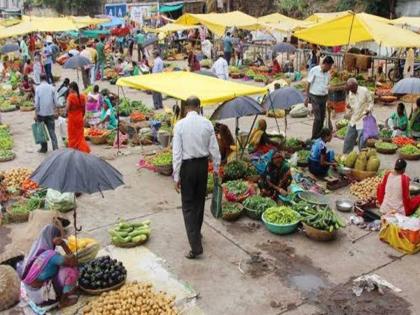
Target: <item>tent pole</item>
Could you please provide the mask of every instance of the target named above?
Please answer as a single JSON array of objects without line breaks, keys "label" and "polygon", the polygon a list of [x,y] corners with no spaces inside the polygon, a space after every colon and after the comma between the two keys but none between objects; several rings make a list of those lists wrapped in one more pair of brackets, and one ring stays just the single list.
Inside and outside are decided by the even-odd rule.
[{"label": "tent pole", "polygon": [[[238,144],[240,148],[239,148],[240,150],[242,146],[239,139],[239,117],[235,117],[235,133],[236,141]],[[238,149],[236,152],[236,159],[238,159]]]},{"label": "tent pole", "polygon": [[[117,155],[121,154],[120,153],[120,124],[119,109],[119,105],[120,104],[116,104],[117,110],[117,134],[116,138],[117,140]],[[118,97],[118,103],[119,103],[120,89],[119,85],[117,89]]]},{"label": "tent pole", "polygon": [[258,115],[259,114],[256,114],[253,120],[252,124],[250,128],[250,132],[248,133],[247,138],[245,144],[241,153],[240,159],[242,159],[243,155],[247,145],[248,145],[249,139],[256,122]]},{"label": "tent pole", "polygon": [[347,50],[346,51],[350,50],[349,49],[350,42],[351,40],[352,30],[354,22],[355,17],[355,13],[353,12],[351,24],[349,32],[348,42],[347,46]]},{"label": "tent pole", "polygon": [[[272,100],[270,91],[268,89],[268,96],[270,100],[270,109],[272,109],[273,111],[273,113],[275,113],[274,111],[274,106]],[[277,119],[277,118],[274,114],[274,117],[279,134],[280,133],[280,129]]]}]

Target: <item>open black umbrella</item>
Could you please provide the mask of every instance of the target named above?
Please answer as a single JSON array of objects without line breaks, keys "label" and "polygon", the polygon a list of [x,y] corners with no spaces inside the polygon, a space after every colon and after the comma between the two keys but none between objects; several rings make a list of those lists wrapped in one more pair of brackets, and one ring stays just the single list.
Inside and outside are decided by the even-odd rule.
[{"label": "open black umbrella", "polygon": [[3,46],[2,47],[0,51],[2,54],[6,54],[12,52],[19,51],[20,48],[18,44],[6,44]]},{"label": "open black umbrella", "polygon": [[288,53],[292,54],[295,53],[296,49],[296,47],[288,43],[283,43],[285,42],[277,44],[273,48],[273,55],[275,54],[284,53]]},{"label": "open black umbrella", "polygon": [[78,69],[91,64],[91,62],[88,58],[78,55],[77,55],[70,58],[64,63],[63,68],[68,69]]},{"label": "open black umbrella", "polygon": [[45,159],[31,175],[31,179],[40,186],[53,189],[62,193],[67,192],[75,192],[92,194],[97,192],[101,192],[107,190],[112,190],[124,184],[121,173],[108,163],[92,154],[87,154],[77,150],[71,149],[62,149],[54,152]]},{"label": "open black umbrella", "polygon": [[300,91],[295,88],[291,87],[286,87],[275,90],[268,95],[264,101],[263,106],[266,110],[273,109],[289,109],[294,105],[299,104],[304,102],[304,95]]}]

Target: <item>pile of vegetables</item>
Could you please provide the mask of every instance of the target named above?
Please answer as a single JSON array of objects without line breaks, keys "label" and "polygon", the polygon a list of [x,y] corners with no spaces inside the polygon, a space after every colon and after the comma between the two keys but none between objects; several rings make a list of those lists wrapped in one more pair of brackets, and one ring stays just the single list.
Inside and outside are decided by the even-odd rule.
[{"label": "pile of vegetables", "polygon": [[378,186],[381,182],[382,178],[378,176],[374,177],[367,178],[362,181],[353,183],[350,187],[350,193],[354,196],[358,198],[358,200],[364,203],[376,200],[377,192],[377,188]]},{"label": "pile of vegetables", "polygon": [[415,146],[416,145],[408,144],[410,145],[405,145],[398,151],[401,153],[407,155],[415,155],[420,154],[420,149]]},{"label": "pile of vegetables", "polygon": [[345,127],[343,127],[336,131],[336,135],[337,137],[342,139],[345,138],[346,134],[347,134],[348,128],[346,125]]},{"label": "pile of vegetables", "polygon": [[416,141],[411,138],[403,136],[397,136],[392,139],[392,142],[399,147],[401,147],[407,145],[415,145],[416,143]]},{"label": "pile of vegetables", "polygon": [[42,208],[44,201],[43,199],[35,196],[28,199],[24,199],[19,201],[15,203],[11,206],[9,211],[12,213],[17,213],[22,214],[30,212],[36,209]]},{"label": "pile of vegetables", "polygon": [[378,141],[375,143],[375,147],[379,149],[388,150],[395,150],[399,147],[396,144],[383,141]]},{"label": "pile of vegetables", "polygon": [[348,126],[349,122],[349,121],[350,120],[346,119],[343,118],[336,122],[336,125],[337,129],[341,129]]},{"label": "pile of vegetables", "polygon": [[211,67],[213,63],[211,59],[202,59],[200,62],[200,66],[204,68],[209,68]]},{"label": "pile of vegetables", "polygon": [[393,131],[389,129],[384,129],[386,128],[382,129],[381,129],[379,133],[379,137],[382,139],[388,139],[392,138]]},{"label": "pile of vegetables", "polygon": [[214,177],[213,173],[209,173],[208,175],[207,184],[207,193],[209,194],[213,192],[214,186]]},{"label": "pile of vegetables", "polygon": [[15,168],[8,171],[7,171],[3,174],[5,178],[4,183],[8,189],[12,189],[10,190],[16,189],[16,190],[20,188],[24,180],[28,178],[32,173],[31,169],[25,168]]},{"label": "pile of vegetables", "polygon": [[90,128],[88,134],[88,136],[93,137],[100,137],[105,135],[109,131],[95,128]]},{"label": "pile of vegetables", "polygon": [[22,182],[21,189],[24,191],[29,191],[37,189],[39,187],[37,183],[33,181],[29,178],[27,178]]},{"label": "pile of vegetables", "polygon": [[128,222],[121,222],[116,225],[113,229],[109,230],[112,239],[112,243],[118,245],[122,245],[132,243],[138,243],[145,242],[150,237],[151,231],[150,225],[152,221],[148,220],[141,222],[134,222],[130,223]]},{"label": "pile of vegetables", "polygon": [[254,193],[254,190],[252,186],[247,182],[240,180],[233,180],[235,181],[230,181],[226,182],[223,186],[224,193],[226,200],[233,202],[241,202],[251,195],[255,194]]},{"label": "pile of vegetables", "polygon": [[247,175],[247,167],[248,169],[246,162],[245,162],[241,160],[234,160],[226,164],[224,171],[224,179],[227,180],[235,180],[243,178]]},{"label": "pile of vegetables", "polygon": [[254,81],[259,82],[266,82],[268,78],[266,77],[268,76],[257,74],[259,75],[256,75],[253,77]]},{"label": "pile of vegetables", "polygon": [[132,112],[130,115],[130,120],[133,122],[140,122],[146,120],[146,118],[144,114],[140,112],[135,111],[137,112]]},{"label": "pile of vegetables", "polygon": [[140,101],[130,101],[130,100],[126,98],[122,98],[119,103],[118,108],[120,115],[128,117],[133,111],[138,112],[144,114],[144,115],[149,114],[153,111],[145,105],[145,104]]},{"label": "pile of vegetables", "polygon": [[73,253],[84,249],[93,244],[95,244],[98,242],[94,239],[90,238],[84,238],[78,237],[76,241],[76,239],[75,235],[70,235],[67,239],[66,243],[69,248]]},{"label": "pile of vegetables", "polygon": [[306,201],[301,200],[299,201],[293,205],[293,210],[300,214],[301,217],[303,218],[314,215],[318,212],[318,207],[316,204],[310,203]]},{"label": "pile of vegetables", "polygon": [[380,160],[376,152],[376,150],[372,149],[368,149],[367,151],[363,151],[359,153],[353,151],[345,157],[343,156],[344,161],[344,165],[349,168],[353,168],[359,171],[378,172],[380,165]]},{"label": "pile of vegetables", "polygon": [[81,266],[80,271],[79,285],[83,288],[93,290],[110,288],[124,281],[125,281],[127,272],[123,264],[115,259],[111,259],[110,256],[103,256],[95,259],[88,263]]},{"label": "pile of vegetables", "polygon": [[167,166],[172,164],[172,151],[165,150],[167,151],[162,151],[158,153],[153,157],[151,161],[152,165],[156,167]]},{"label": "pile of vegetables", "polygon": [[7,112],[16,110],[17,108],[16,106],[11,104],[10,101],[2,101],[4,102],[0,103],[0,111],[3,112]]},{"label": "pile of vegetables", "polygon": [[287,138],[286,143],[286,147],[289,149],[297,149],[302,147],[302,141],[296,138],[290,137],[292,138]]},{"label": "pile of vegetables", "polygon": [[6,128],[0,128],[0,150],[11,150],[13,146],[13,140],[9,130]]},{"label": "pile of vegetables", "polygon": [[13,151],[9,150],[0,149],[0,161],[10,160],[14,158],[15,157],[15,153]]},{"label": "pile of vegetables", "polygon": [[34,105],[32,101],[25,101],[21,103],[20,108],[23,109],[27,109],[25,110],[32,109],[34,108]]},{"label": "pile of vegetables", "polygon": [[236,214],[242,211],[242,210],[237,203],[231,202],[223,202],[222,205],[222,213],[225,215],[231,215]]},{"label": "pile of vegetables", "polygon": [[245,76],[251,79],[253,79],[256,75],[256,73],[251,69],[250,69],[245,72]]},{"label": "pile of vegetables", "polygon": [[125,284],[121,289],[104,293],[99,297],[89,302],[82,310],[84,315],[94,315],[98,314],[117,315],[122,315],[126,314],[135,315],[144,314],[153,315],[177,315],[181,314],[175,309],[175,297],[170,297],[165,293],[160,291],[156,294],[151,284],[143,284],[135,282],[129,284]]},{"label": "pile of vegetables", "polygon": [[264,220],[265,221],[272,224],[283,225],[295,224],[296,223],[300,220],[300,215],[291,208],[287,206],[280,206],[278,207],[272,207],[267,209],[262,215]]},{"label": "pile of vegetables", "polygon": [[261,215],[263,212],[269,208],[274,207],[276,206],[276,202],[270,198],[256,195],[254,196],[249,197],[243,202],[243,206],[249,209],[253,210],[258,214],[256,215]]},{"label": "pile of vegetables", "polygon": [[312,153],[308,150],[300,150],[297,152],[298,158],[298,162],[307,163],[310,156],[310,153]]},{"label": "pile of vegetables", "polygon": [[318,209],[318,211],[312,215],[305,216],[303,219],[304,223],[316,229],[332,232],[346,226],[345,224],[339,217],[331,208],[327,207],[323,207]]}]

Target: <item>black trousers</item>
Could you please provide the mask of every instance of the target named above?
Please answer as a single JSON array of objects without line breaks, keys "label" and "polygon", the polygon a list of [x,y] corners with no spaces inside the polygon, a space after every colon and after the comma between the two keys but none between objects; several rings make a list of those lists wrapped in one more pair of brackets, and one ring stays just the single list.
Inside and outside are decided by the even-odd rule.
[{"label": "black trousers", "polygon": [[314,119],[312,133],[312,139],[316,139],[320,137],[321,132],[323,128],[326,115],[326,104],[328,99],[328,95],[324,96],[312,95],[311,93],[309,97],[312,105],[312,110],[314,115]]},{"label": "black trousers", "polygon": [[203,221],[205,201],[207,188],[208,166],[208,157],[188,160],[183,161],[180,172],[182,206],[184,221],[188,238],[190,244],[191,250],[194,254],[201,254],[203,251],[201,239],[201,229]]}]

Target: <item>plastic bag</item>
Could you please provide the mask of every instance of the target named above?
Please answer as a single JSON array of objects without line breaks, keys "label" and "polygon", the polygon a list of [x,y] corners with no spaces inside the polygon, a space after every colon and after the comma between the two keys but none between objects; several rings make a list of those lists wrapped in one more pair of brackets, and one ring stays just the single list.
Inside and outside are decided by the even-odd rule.
[{"label": "plastic bag", "polygon": [[67,212],[76,208],[76,203],[75,194],[73,193],[61,193],[57,191],[52,189],[48,189],[47,192],[45,203],[47,209],[54,210],[62,212]]},{"label": "plastic bag", "polygon": [[303,118],[307,117],[309,113],[309,109],[302,103],[301,104],[297,104],[292,106],[292,108],[290,112],[290,116],[293,118]]},{"label": "plastic bag", "polygon": [[410,229],[406,229],[401,227],[397,215],[393,216],[386,216],[382,217],[382,223],[381,229],[379,233],[379,238],[383,241],[387,243],[392,247],[401,252],[408,254],[414,254],[420,250],[420,229],[414,229],[412,224],[408,222],[404,223],[410,225]]},{"label": "plastic bag", "polygon": [[47,132],[46,127],[44,122],[36,122],[32,124],[32,130],[35,143],[38,144],[44,143],[48,142],[49,138]]},{"label": "plastic bag", "polygon": [[376,120],[373,115],[370,114],[363,118],[363,140],[365,141],[370,138],[377,138],[379,133],[379,131]]},{"label": "plastic bag", "polygon": [[222,215],[222,202],[223,190],[221,185],[219,181],[219,177],[216,175],[214,175],[214,181],[213,194],[211,204],[211,211],[212,215],[216,218],[220,218]]}]

